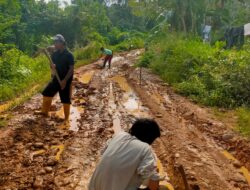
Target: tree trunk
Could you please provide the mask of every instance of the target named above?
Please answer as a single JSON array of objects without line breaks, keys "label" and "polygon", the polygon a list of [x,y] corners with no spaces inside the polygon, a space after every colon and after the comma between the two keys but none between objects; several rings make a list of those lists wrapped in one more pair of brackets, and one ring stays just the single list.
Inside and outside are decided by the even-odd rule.
[{"label": "tree trunk", "polygon": [[187,33],[187,29],[185,20],[185,16],[183,16],[185,15],[181,16],[181,20],[184,33],[186,34]]}]

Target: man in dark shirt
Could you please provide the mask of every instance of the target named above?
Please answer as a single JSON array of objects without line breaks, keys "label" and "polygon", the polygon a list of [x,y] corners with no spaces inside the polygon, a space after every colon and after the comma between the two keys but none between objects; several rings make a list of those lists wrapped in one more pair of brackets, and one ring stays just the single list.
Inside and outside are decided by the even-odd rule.
[{"label": "man in dark shirt", "polygon": [[71,96],[71,86],[73,78],[74,66],[74,58],[71,52],[69,52],[66,48],[66,42],[63,36],[59,34],[58,34],[54,37],[54,41],[55,51],[51,57],[54,64],[51,67],[53,73],[57,73],[60,79],[60,82],[54,74],[52,78],[52,79],[42,93],[43,97],[43,101],[41,114],[48,116],[48,112],[49,112],[52,101],[52,99],[58,91],[60,96],[61,101],[63,104],[64,109],[65,121],[69,119],[70,112]]}]

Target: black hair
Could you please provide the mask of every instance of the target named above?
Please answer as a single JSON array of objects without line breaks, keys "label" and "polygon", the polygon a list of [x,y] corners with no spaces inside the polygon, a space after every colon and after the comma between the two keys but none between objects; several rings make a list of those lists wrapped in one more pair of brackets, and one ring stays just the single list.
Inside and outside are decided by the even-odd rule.
[{"label": "black hair", "polygon": [[133,136],[134,136],[138,139],[146,143],[151,144],[153,143],[156,138],[160,137],[160,128],[156,121],[152,119],[140,118],[142,119],[137,119],[134,123],[129,131],[129,133]]}]

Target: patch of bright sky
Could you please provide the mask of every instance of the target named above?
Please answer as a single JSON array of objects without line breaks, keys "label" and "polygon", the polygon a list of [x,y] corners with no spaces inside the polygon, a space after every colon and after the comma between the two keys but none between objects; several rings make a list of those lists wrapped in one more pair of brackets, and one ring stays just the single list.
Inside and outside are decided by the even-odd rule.
[{"label": "patch of bright sky", "polygon": [[[62,8],[66,7],[65,6],[65,2],[64,4],[65,1],[68,5],[71,5],[71,0],[58,0],[60,3]],[[107,6],[112,6],[110,5],[115,4],[119,1],[117,0],[105,0],[105,2]],[[50,0],[45,0],[45,2],[48,2],[52,0]],[[123,0],[122,2],[124,3],[126,1]],[[138,1],[140,0],[135,0]]]},{"label": "patch of bright sky", "polygon": [[[66,7],[65,6],[65,1],[66,3],[66,4],[71,5],[71,3],[72,5],[71,0],[58,0],[60,3],[62,8]],[[107,6],[112,6],[110,5],[114,4],[118,2],[118,0],[105,0],[105,2]],[[48,2],[52,0],[50,0],[45,0],[45,2]],[[123,0],[123,4],[124,2],[124,0]]]},{"label": "patch of bright sky", "polygon": [[[58,0],[60,3],[62,8],[63,6],[64,8],[65,4],[64,2],[66,2],[69,6],[71,4],[71,0]],[[50,0],[45,0],[45,2],[48,2],[52,0]]]}]

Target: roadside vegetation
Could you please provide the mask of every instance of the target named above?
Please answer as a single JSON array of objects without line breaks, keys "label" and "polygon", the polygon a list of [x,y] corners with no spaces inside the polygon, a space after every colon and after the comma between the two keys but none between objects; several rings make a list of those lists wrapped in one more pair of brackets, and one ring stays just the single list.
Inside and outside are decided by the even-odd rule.
[{"label": "roadside vegetation", "polygon": [[224,50],[224,42],[218,42],[213,46],[204,43],[198,38],[181,36],[183,35],[165,33],[167,34],[158,35],[156,39],[152,40],[148,47],[148,50],[142,59],[142,62],[152,69],[156,73],[160,75],[164,80],[173,86],[176,90],[185,95],[190,97],[194,100],[205,105],[232,108],[239,106],[250,106],[250,66],[250,45],[246,46],[241,50]]},{"label": "roadside vegetation", "polygon": [[162,33],[150,41],[147,47],[147,51],[141,59],[140,64],[153,70],[156,74],[160,75],[163,80],[170,84],[179,93],[189,97],[198,103],[209,106],[221,107],[231,109],[236,109],[236,114],[238,117],[238,128],[241,133],[250,136],[250,119],[249,115],[250,99],[250,47],[248,43],[240,50],[233,49],[225,51],[223,42],[218,42],[211,46],[202,42],[200,38],[189,37],[181,34]]},{"label": "roadside vegetation", "polygon": [[240,133],[247,137],[250,137],[250,108],[248,107],[249,108],[243,107],[239,108],[236,111],[237,117],[238,115],[238,120],[237,124],[238,124],[237,128]]}]

